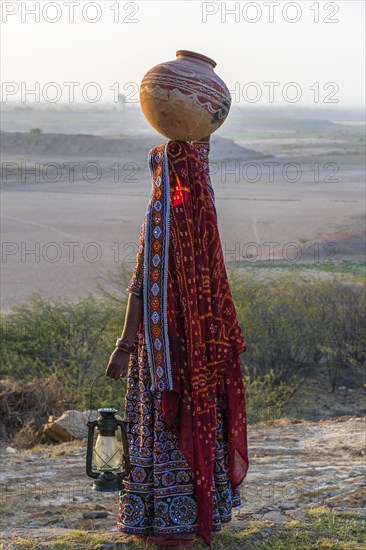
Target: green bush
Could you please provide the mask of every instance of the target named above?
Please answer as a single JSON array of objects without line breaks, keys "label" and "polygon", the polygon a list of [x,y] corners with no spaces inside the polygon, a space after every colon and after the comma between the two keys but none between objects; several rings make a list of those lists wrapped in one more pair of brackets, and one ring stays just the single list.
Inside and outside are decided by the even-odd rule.
[{"label": "green bush", "polygon": [[[361,370],[365,365],[365,333],[366,301],[364,286],[347,284],[328,280],[294,278],[291,274],[280,279],[257,279],[236,269],[229,270],[231,288],[239,319],[247,344],[247,350],[241,357],[247,392],[248,412],[253,421],[280,418],[302,383],[321,366],[328,372],[330,392],[334,390],[340,378],[358,371],[360,383],[363,375]],[[85,408],[89,406],[90,387],[94,378],[104,372],[116,338],[120,334],[124,319],[127,295],[122,293],[128,277],[121,265],[121,277],[117,280],[116,295],[105,293],[98,298],[92,295],[76,302],[60,299],[47,302],[37,293],[29,300],[1,318],[2,343],[0,377],[25,381],[42,380],[54,374],[66,390],[70,400],[70,407]],[[103,377],[96,385],[93,406],[123,404],[124,386]]]},{"label": "green bush", "polygon": [[[34,294],[30,300],[19,306],[14,307],[9,314],[2,316],[1,323],[2,342],[0,377],[17,379],[25,382],[46,378],[54,373],[66,389],[70,398],[70,405],[87,408],[90,385],[93,379],[105,370],[110,353],[113,351],[116,338],[120,333],[126,306],[112,300],[98,299],[91,295],[75,303],[61,299],[50,301],[42,299],[39,294]],[[106,398],[110,396],[110,391],[102,379],[98,385],[105,385]]]},{"label": "green bush", "polygon": [[258,373],[256,367],[249,373],[244,371],[244,380],[246,391],[246,406],[248,422],[252,423],[273,421],[284,416],[285,410],[299,386],[299,381],[295,375],[290,380],[284,381],[279,381],[276,372],[272,369],[264,374]]},{"label": "green bush", "polygon": [[247,345],[247,351],[241,355],[243,370],[247,382],[248,406],[254,417],[261,418],[270,414],[273,418],[279,417],[300,386],[308,376],[314,376],[315,371],[323,364],[328,373],[330,391],[334,391],[341,377],[345,377],[350,369],[359,369],[359,381],[361,386],[365,364],[366,335],[364,330],[366,318],[366,298],[364,285],[343,283],[338,281],[303,278],[298,275],[289,274],[281,278],[261,280],[253,277],[247,271],[244,275],[237,269],[230,269],[231,288],[239,319]]}]

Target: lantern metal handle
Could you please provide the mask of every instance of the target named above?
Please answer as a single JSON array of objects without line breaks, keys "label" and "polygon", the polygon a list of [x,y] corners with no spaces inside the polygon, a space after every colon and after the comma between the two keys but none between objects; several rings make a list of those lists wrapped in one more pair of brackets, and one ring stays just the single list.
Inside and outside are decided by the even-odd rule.
[{"label": "lantern metal handle", "polygon": [[[105,373],[101,373],[103,374],[97,376],[92,382],[90,390],[89,403],[89,412],[88,421],[90,422],[91,415],[92,409],[92,394],[95,382],[102,377],[106,377]],[[122,381],[124,380],[122,378],[118,378],[120,379],[124,387],[126,393],[127,391],[127,383]]]}]

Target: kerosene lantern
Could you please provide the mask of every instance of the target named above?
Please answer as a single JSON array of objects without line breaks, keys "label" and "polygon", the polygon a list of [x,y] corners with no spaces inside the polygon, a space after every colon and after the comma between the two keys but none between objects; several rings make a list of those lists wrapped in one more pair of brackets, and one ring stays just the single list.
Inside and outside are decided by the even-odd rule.
[{"label": "kerosene lantern", "polygon": [[[118,491],[123,489],[123,478],[130,474],[130,461],[127,437],[127,421],[116,419],[117,408],[100,408],[98,411],[99,415],[97,420],[87,422],[88,432],[86,463],[86,474],[90,477],[94,479],[93,488],[95,490],[105,492]],[[117,436],[119,429],[121,432],[122,450]],[[94,434],[96,427],[99,431],[94,446]],[[93,469],[93,461],[97,469]],[[124,470],[121,471],[123,465]]]}]

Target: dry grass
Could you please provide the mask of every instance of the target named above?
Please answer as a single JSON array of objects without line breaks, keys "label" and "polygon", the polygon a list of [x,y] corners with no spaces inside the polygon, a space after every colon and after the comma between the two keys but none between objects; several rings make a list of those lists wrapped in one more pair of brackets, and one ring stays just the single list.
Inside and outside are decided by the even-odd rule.
[{"label": "dry grass", "polygon": [[26,448],[35,444],[39,438],[38,433],[40,427],[47,421],[50,414],[58,415],[62,413],[64,408],[63,401],[64,390],[54,374],[46,379],[24,383],[7,379],[0,381],[0,414],[3,419],[0,428],[0,441],[7,442],[13,440],[14,444],[19,448]]}]

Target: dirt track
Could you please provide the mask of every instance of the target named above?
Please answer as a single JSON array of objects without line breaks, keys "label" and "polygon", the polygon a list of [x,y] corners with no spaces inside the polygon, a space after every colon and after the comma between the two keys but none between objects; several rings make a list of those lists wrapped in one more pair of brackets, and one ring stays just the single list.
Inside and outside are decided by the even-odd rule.
[{"label": "dirt track", "polygon": [[[225,526],[223,530],[245,529],[252,520],[259,519],[277,524],[294,519],[306,521],[305,510],[323,504],[342,510],[360,511],[366,505],[365,482],[365,418],[341,417],[335,420],[325,420],[317,422],[291,422],[285,419],[276,424],[249,427],[250,469],[241,488],[243,500],[242,507],[235,510],[233,521]],[[41,542],[54,541],[59,537],[76,529],[109,534],[108,539],[126,543],[125,548],[129,548],[129,537],[119,534],[112,534],[115,524],[118,503],[116,495],[106,496],[98,495],[91,490],[91,483],[84,473],[85,442],[75,442],[11,455],[2,450],[2,534],[0,540],[6,549],[16,548],[15,540],[36,539]],[[106,519],[91,520],[83,519],[82,511],[99,509],[109,511]]]}]

